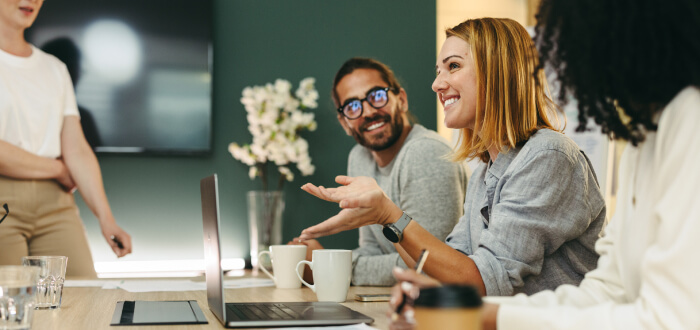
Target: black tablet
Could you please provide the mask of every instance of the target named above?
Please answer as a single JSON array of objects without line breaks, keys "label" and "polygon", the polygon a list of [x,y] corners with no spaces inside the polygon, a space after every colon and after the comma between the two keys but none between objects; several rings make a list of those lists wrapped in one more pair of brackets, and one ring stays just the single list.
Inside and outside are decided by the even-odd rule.
[{"label": "black tablet", "polygon": [[187,301],[118,301],[110,325],[114,326],[133,325],[163,325],[186,324],[207,324],[208,322],[198,304],[194,299]]}]

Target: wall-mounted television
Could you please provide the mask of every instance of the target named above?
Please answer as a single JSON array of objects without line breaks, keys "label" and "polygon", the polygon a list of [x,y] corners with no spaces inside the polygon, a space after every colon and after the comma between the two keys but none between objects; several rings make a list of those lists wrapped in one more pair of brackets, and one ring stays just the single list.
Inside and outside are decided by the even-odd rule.
[{"label": "wall-mounted television", "polygon": [[119,153],[200,154],[210,152],[212,131],[212,0],[62,0],[45,2],[34,24],[26,33],[26,39],[36,46],[56,56],[67,64],[73,79],[83,127],[86,137],[96,152]]}]

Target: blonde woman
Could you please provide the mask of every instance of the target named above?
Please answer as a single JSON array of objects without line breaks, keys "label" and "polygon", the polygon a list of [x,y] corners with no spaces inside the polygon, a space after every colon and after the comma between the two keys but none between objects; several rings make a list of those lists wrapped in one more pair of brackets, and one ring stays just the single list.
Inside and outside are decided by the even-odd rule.
[{"label": "blonde woman", "polygon": [[537,55],[530,37],[523,27],[513,20],[485,18],[466,21],[447,31],[447,38],[437,59],[436,70],[437,76],[432,86],[444,108],[446,126],[461,130],[459,145],[453,155],[454,162],[477,157],[484,162],[473,173],[466,194],[464,215],[444,242],[434,237],[390,200],[371,178],[337,176],[338,188],[325,188],[308,183],[301,188],[324,200],[338,203],[343,210],[327,220],[302,232],[300,239],[310,239],[368,225],[382,225],[387,238],[392,241],[408,266],[412,266],[423,248],[429,250],[430,255],[423,269],[425,273],[444,283],[472,284],[485,295],[512,295],[519,292],[533,293],[563,284],[579,284],[586,272],[595,267],[598,256],[593,247],[605,222],[605,204],[593,171],[586,156],[573,142],[558,131],[552,123],[555,110],[543,87],[534,77],[543,75],[537,64]]},{"label": "blonde woman", "polygon": [[[561,99],[573,97],[578,100],[580,123],[594,122],[612,137],[627,141],[619,166],[618,190],[615,213],[596,247],[601,256],[596,269],[592,270],[578,286],[565,285],[530,296],[520,294],[514,297],[489,297],[482,317],[484,329],[700,329],[700,287],[697,280],[700,269],[697,253],[700,248],[700,137],[700,37],[700,2],[693,0],[666,2],[641,0],[637,1],[543,0],[538,15],[536,44],[541,45],[542,62],[550,65],[560,79]],[[395,274],[399,280],[414,282],[412,294],[418,293],[416,288],[438,284],[410,270]],[[395,287],[396,303],[401,301],[400,289]],[[402,327],[398,322],[391,327]]]}]

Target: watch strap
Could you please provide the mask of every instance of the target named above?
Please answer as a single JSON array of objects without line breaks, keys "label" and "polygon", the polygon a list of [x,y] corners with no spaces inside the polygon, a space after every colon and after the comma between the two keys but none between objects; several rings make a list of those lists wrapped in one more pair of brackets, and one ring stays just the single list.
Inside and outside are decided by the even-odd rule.
[{"label": "watch strap", "polygon": [[403,212],[402,216],[393,224],[395,228],[402,232],[406,227],[411,220],[412,220],[410,216],[405,212]]},{"label": "watch strap", "polygon": [[402,240],[403,236],[403,231],[410,222],[412,220],[410,216],[404,212],[403,212],[402,216],[394,223],[386,224],[383,229],[383,233],[388,240],[394,243],[398,243]]}]

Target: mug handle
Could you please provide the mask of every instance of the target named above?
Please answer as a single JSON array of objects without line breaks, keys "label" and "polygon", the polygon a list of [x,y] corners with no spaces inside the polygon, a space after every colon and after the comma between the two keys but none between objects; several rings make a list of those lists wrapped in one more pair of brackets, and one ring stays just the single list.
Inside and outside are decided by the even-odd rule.
[{"label": "mug handle", "polygon": [[315,294],[316,290],[316,289],[315,285],[312,285],[304,281],[303,277],[304,276],[300,275],[299,269],[301,265],[302,267],[302,272],[303,274],[303,267],[305,264],[309,266],[312,271],[313,269],[313,262],[310,262],[306,260],[301,260],[297,265],[295,269],[296,274],[300,280],[303,284],[311,289]]},{"label": "mug handle", "polygon": [[[276,283],[276,280],[274,276],[266,269],[262,263],[258,262],[259,268]],[[261,251],[258,255],[258,260],[261,260],[261,258],[264,254],[268,254],[269,255],[271,261],[272,258],[269,251]]]}]

